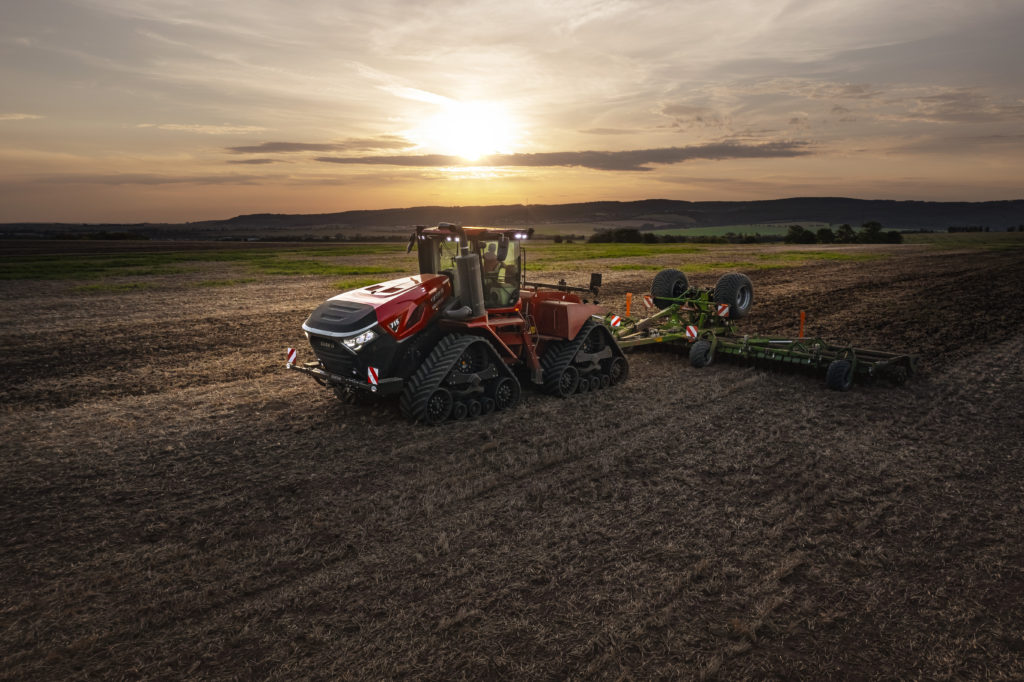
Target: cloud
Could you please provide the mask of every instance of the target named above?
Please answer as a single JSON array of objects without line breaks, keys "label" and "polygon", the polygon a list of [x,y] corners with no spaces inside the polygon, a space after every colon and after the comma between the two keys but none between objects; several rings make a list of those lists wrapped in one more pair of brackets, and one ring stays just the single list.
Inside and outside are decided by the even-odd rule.
[{"label": "cloud", "polygon": [[281,162],[281,159],[258,158],[252,158],[250,159],[238,159],[228,160],[227,163],[232,164],[240,164],[259,165],[277,163]]},{"label": "cloud", "polygon": [[629,129],[607,128],[598,128],[593,128],[579,131],[582,132],[580,133],[598,135],[617,135],[632,134],[637,131]]},{"label": "cloud", "polygon": [[388,149],[405,149],[415,145],[401,136],[383,135],[375,138],[365,139],[350,139],[337,143],[268,142],[253,145],[229,147],[225,149],[230,153],[239,154],[259,153],[264,154],[289,153],[309,151],[320,152],[343,151],[366,151]]},{"label": "cloud", "polygon": [[575,166],[608,171],[653,171],[649,164],[673,164],[696,159],[767,158],[792,157],[811,154],[808,143],[795,141],[750,145],[728,143],[623,151],[596,151],[527,153],[492,155],[470,162],[460,157],[445,155],[421,155],[342,157],[317,157],[317,161],[342,164],[376,164],[415,167],[488,166],[511,167],[534,167]]},{"label": "cloud", "polygon": [[88,184],[111,185],[154,185],[187,184],[217,185],[228,184],[258,184],[266,180],[264,176],[234,174],[228,175],[195,175],[173,176],[144,173],[84,174],[70,174],[50,175],[39,178],[36,181],[48,184]]},{"label": "cloud", "polygon": [[907,112],[896,116],[897,119],[947,123],[963,123],[1024,122],[1024,100],[1000,101],[973,89],[960,89],[906,100]]},{"label": "cloud", "polygon": [[19,113],[10,113],[8,114],[0,114],[0,121],[29,120],[44,118],[39,115]]},{"label": "cloud", "polygon": [[162,130],[180,132],[187,132],[210,135],[229,134],[246,134],[265,131],[265,127],[255,126],[215,125],[191,124],[177,124],[169,123],[165,124],[143,123],[136,126],[140,128],[152,128]]}]

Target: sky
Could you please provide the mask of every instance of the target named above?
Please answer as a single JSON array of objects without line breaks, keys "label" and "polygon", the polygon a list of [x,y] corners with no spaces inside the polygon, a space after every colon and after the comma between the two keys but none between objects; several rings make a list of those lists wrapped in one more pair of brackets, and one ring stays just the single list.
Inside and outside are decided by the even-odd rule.
[{"label": "sky", "polygon": [[430,205],[539,204],[655,198],[701,201],[823,196],[910,200],[977,201],[1024,198],[1024,0],[437,0],[4,0],[0,5],[0,221],[171,222],[225,218],[248,213],[310,213]]}]

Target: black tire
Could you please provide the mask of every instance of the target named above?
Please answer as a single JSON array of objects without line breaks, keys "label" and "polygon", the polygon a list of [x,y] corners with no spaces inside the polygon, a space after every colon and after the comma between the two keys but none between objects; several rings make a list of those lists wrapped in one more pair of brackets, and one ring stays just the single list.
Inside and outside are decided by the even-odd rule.
[{"label": "black tire", "polygon": [[830,390],[847,391],[851,388],[853,381],[853,365],[851,361],[843,359],[831,362],[828,368],[826,376],[826,385]]},{"label": "black tire", "polygon": [[[461,357],[471,345],[484,343],[479,338],[456,334],[452,334],[441,339],[406,384],[399,402],[402,414],[412,422],[421,421],[427,424],[437,424],[436,415],[440,412],[435,393],[444,388],[453,404],[455,399],[443,385],[446,377],[454,368]],[[433,400],[435,405],[431,408],[427,405]],[[451,412],[450,407],[445,415],[445,419]]]},{"label": "black tire", "polygon": [[614,386],[624,382],[628,378],[629,372],[628,362],[622,357],[614,357],[610,365],[608,373],[610,384]]},{"label": "black tire", "polygon": [[519,401],[521,393],[521,388],[519,382],[514,377],[499,377],[493,384],[491,399],[492,398],[495,405],[495,409],[499,411],[509,409],[515,406]]},{"label": "black tire", "polygon": [[729,319],[741,319],[748,314],[754,302],[753,287],[748,277],[740,273],[729,273],[721,277],[716,284],[714,292],[714,302],[729,304]]},{"label": "black tire", "polygon": [[564,398],[574,394],[580,381],[579,370],[574,366],[570,365],[564,368],[557,380],[551,383],[552,388],[551,391],[553,395]]},{"label": "black tire", "polygon": [[444,422],[452,412],[454,402],[451,394],[446,388],[438,388],[431,394],[426,403],[425,409],[421,419],[425,424],[433,426]]},{"label": "black tire", "polygon": [[651,295],[655,304],[660,310],[672,306],[672,301],[664,299],[674,299],[683,296],[689,287],[687,279],[683,272],[673,269],[666,269],[659,272],[655,277],[651,286]]},{"label": "black tire", "polygon": [[705,339],[700,339],[692,344],[689,351],[689,360],[691,365],[695,368],[702,368],[711,364],[713,360],[711,342]]}]

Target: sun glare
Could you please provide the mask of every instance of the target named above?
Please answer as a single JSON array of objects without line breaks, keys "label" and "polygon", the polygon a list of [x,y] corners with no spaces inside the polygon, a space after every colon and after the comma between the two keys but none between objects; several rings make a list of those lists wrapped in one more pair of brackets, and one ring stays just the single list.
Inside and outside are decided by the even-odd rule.
[{"label": "sun glare", "polygon": [[421,145],[445,154],[457,156],[473,161],[490,154],[511,152],[516,142],[515,126],[510,116],[498,105],[492,103],[450,101],[443,105],[443,110],[428,120],[420,127],[416,136]]}]

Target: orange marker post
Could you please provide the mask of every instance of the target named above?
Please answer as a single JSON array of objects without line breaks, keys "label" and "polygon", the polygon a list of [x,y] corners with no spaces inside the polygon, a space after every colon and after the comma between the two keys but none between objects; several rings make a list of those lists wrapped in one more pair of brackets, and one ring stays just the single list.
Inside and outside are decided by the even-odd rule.
[{"label": "orange marker post", "polygon": [[631,305],[632,299],[632,293],[627,291],[626,295],[626,299],[625,316],[628,317],[630,316]]},{"label": "orange marker post", "polygon": [[806,314],[802,309],[800,312],[800,319],[799,338],[804,338],[804,330]]}]

